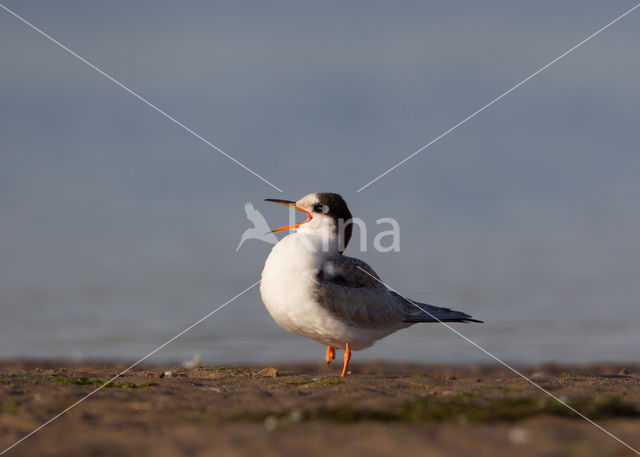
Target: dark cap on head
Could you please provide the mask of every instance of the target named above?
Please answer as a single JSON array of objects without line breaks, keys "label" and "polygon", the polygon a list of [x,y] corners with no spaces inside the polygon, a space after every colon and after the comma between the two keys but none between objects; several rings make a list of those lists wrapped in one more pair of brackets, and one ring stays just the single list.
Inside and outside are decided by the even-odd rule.
[{"label": "dark cap on head", "polygon": [[350,240],[352,233],[352,215],[344,199],[339,194],[333,193],[316,193],[317,203],[314,203],[313,212],[322,213],[332,217],[336,223],[337,230],[344,230],[342,239],[343,241],[343,246],[339,247],[341,252],[346,248]]}]

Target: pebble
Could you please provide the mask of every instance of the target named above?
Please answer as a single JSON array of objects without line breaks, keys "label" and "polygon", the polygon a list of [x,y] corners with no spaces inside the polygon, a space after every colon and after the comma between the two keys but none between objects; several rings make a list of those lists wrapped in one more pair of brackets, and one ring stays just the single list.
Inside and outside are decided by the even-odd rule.
[{"label": "pebble", "polygon": [[267,431],[273,431],[277,429],[278,425],[278,419],[276,416],[270,415],[265,418],[264,422],[264,426]]},{"label": "pebble", "polygon": [[274,378],[279,376],[279,373],[277,369],[272,367],[267,367],[269,368],[264,368],[258,371],[257,374],[261,376]]},{"label": "pebble", "polygon": [[513,427],[508,433],[508,439],[511,443],[516,444],[527,444],[530,440],[530,432],[526,429],[522,427]]}]

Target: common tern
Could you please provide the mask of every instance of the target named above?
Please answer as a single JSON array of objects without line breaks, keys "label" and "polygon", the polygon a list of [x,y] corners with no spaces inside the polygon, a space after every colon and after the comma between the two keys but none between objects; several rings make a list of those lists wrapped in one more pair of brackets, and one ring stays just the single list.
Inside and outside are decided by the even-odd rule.
[{"label": "common tern", "polygon": [[423,322],[481,322],[462,312],[408,300],[385,286],[372,268],[364,261],[343,255],[352,233],[351,214],[344,199],[336,193],[310,193],[296,202],[277,199],[265,200],[294,208],[307,216],[305,221],[278,228],[269,233],[293,230],[273,247],[264,266],[260,288],[262,300],[273,319],[284,329],[327,346],[326,362],[330,363],[335,357],[335,349],[345,349],[342,376],[346,376],[352,351],[370,347],[378,340],[398,330]]}]

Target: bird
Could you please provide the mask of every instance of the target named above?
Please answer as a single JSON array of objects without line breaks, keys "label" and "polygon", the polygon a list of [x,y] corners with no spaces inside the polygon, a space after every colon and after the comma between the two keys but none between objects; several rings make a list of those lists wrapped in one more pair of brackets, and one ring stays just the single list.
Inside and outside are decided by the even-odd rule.
[{"label": "bird", "polygon": [[269,230],[269,226],[265,219],[259,211],[255,209],[252,203],[247,202],[244,206],[247,219],[252,222],[254,227],[248,229],[243,232],[241,239],[235,251],[237,252],[245,241],[248,239],[257,239],[272,244],[277,244],[277,239],[275,235],[271,233],[265,233],[265,230]]},{"label": "bird", "polygon": [[261,298],[268,312],[277,324],[290,332],[327,346],[325,360],[328,364],[334,359],[336,349],[344,349],[344,361],[341,376],[347,376],[352,351],[368,348],[377,341],[401,329],[423,322],[481,322],[462,312],[409,300],[387,287],[371,267],[364,261],[343,254],[352,235],[351,213],[344,199],[337,193],[311,193],[296,201],[269,199],[265,201],[289,206],[305,214],[307,220],[272,230],[268,233],[293,231],[276,243],[268,256],[261,276],[260,289]]}]

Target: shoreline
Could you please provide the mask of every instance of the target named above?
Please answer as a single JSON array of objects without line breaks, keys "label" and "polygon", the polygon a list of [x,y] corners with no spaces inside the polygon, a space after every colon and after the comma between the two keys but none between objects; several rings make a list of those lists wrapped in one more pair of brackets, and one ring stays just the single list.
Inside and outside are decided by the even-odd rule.
[{"label": "shoreline", "polygon": [[[472,368],[492,368],[501,367],[508,371],[511,371],[500,363],[490,360],[483,362],[422,362],[406,360],[374,359],[368,359],[362,360],[352,359],[350,367],[362,366],[362,372],[370,374],[373,369],[378,368],[385,373],[391,369],[396,368],[402,371],[411,370],[446,368],[465,370]],[[119,367],[126,368],[134,364],[137,360],[118,358],[91,358],[75,359],[68,357],[8,357],[0,359],[0,368],[15,365],[15,366],[53,368],[60,367]],[[514,363],[507,361],[509,365],[519,370],[546,369],[556,371],[564,367],[584,368],[599,374],[615,374],[611,371],[623,369],[632,369],[640,372],[640,361],[628,360],[616,361],[597,360],[589,362],[570,362],[549,360],[535,363]],[[274,360],[267,360],[263,362],[243,362],[219,361],[215,363],[198,362],[198,367],[217,366],[221,365],[240,368],[279,367],[287,369],[301,369],[318,370],[327,365],[318,357],[311,359],[303,359],[290,361]],[[187,361],[170,360],[170,361],[151,362],[145,361],[138,364],[135,368],[146,367],[182,367]],[[337,351],[337,356],[332,366],[342,365],[342,359]]]},{"label": "shoreline", "polygon": [[[131,456],[244,455],[324,455],[337,452],[343,455],[467,455],[486,456],[517,455],[635,455],[630,450],[503,366],[484,364],[465,365],[417,364],[382,361],[353,363],[351,376],[339,378],[341,363],[329,366],[319,363],[224,365],[189,368],[168,365],[140,364],[8,452],[6,455],[74,456],[103,454]],[[0,361],[0,445],[1,451],[129,366],[126,362],[73,362],[17,359]],[[604,363],[584,364],[543,364],[515,368],[637,449],[640,445],[640,364]]]}]

